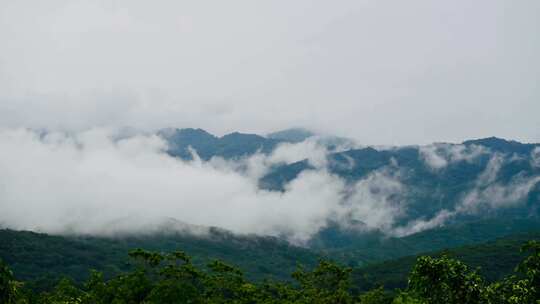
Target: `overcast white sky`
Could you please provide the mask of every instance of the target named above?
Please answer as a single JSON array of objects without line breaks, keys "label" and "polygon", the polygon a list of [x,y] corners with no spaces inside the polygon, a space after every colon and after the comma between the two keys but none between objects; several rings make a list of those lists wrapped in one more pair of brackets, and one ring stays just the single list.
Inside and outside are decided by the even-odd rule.
[{"label": "overcast white sky", "polygon": [[91,1],[65,0],[40,1],[2,0],[0,6],[0,126],[64,129],[83,129],[99,126],[132,126],[144,129],[167,127],[201,127],[218,134],[234,131],[263,133],[292,126],[303,126],[324,132],[353,137],[366,144],[402,144],[453,141],[493,135],[525,141],[540,142],[540,0],[386,1],[382,0],[328,1],[161,1],[115,0]]}]

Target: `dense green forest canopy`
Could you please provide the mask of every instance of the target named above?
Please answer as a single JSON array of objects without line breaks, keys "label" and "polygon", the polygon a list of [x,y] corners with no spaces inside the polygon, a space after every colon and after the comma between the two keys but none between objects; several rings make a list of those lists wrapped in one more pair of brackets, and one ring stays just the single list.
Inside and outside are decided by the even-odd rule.
[{"label": "dense green forest canopy", "polygon": [[130,252],[129,256],[137,264],[134,269],[106,280],[101,273],[93,271],[83,287],[76,287],[69,278],[62,279],[54,289],[38,294],[27,288],[24,283],[15,280],[12,271],[0,261],[0,302],[8,304],[17,303],[281,303],[454,303],[538,303],[540,299],[540,243],[530,240],[522,248],[526,255],[515,269],[516,273],[493,283],[488,283],[484,278],[461,261],[444,256],[437,258],[426,256],[418,257],[408,277],[408,286],[403,290],[385,291],[382,287],[359,293],[351,283],[351,269],[327,260],[321,260],[317,266],[310,270],[299,268],[291,274],[294,282],[265,281],[261,282],[253,282],[246,279],[240,269],[218,260],[211,261],[205,270],[194,265],[190,256],[180,251],[165,254],[138,249]]},{"label": "dense green forest canopy", "polygon": [[133,268],[125,253],[135,247],[160,252],[170,252],[181,249],[193,256],[193,264],[202,267],[212,259],[219,259],[238,266],[245,271],[249,279],[258,280],[264,278],[287,279],[298,263],[311,267],[315,265],[320,255],[310,250],[292,245],[282,240],[270,237],[239,236],[220,230],[214,230],[207,236],[199,237],[183,233],[128,236],[113,238],[72,236],[74,237],[56,236],[25,231],[0,230],[0,258],[9,263],[19,280],[30,281],[44,288],[62,276],[67,275],[80,284],[88,277],[90,269],[100,270],[108,278]]},{"label": "dense green forest canopy", "polygon": [[[309,291],[324,299],[321,303],[333,303],[337,291],[346,302],[378,303],[438,303],[428,302],[411,289],[411,269],[416,269],[420,258],[424,264],[442,260],[463,270],[476,269],[472,278],[481,281],[483,296],[487,297],[488,292],[510,292],[525,277],[522,272],[511,278],[516,266],[531,252],[520,252],[520,247],[529,240],[540,239],[540,233],[532,222],[502,222],[498,221],[436,229],[396,240],[367,240],[363,246],[339,248],[323,252],[297,247],[275,238],[255,238],[251,236],[238,236],[219,230],[206,238],[181,235],[110,238],[52,236],[30,232],[6,230],[0,230],[0,256],[13,272],[3,265],[4,273],[9,273],[10,288],[19,290],[19,303],[67,303],[75,298],[93,303],[142,303],[142,298],[127,300],[120,298],[135,296],[123,294],[116,296],[127,282],[143,284],[145,303],[188,303],[190,301],[156,300],[149,295],[155,280],[163,280],[163,268],[179,265],[178,258],[207,280],[218,268],[235,274],[234,279],[252,289],[257,295],[256,299],[249,297],[236,302],[241,303],[275,302],[312,303],[314,295],[306,295],[298,289],[329,281],[328,276],[339,276],[331,292],[327,291],[324,296],[319,295],[321,291]],[[350,263],[351,259],[400,249],[403,254],[414,253],[402,258],[380,262],[375,258],[367,259],[367,264]],[[89,280],[104,290],[108,290],[109,295],[99,294],[105,300],[88,299],[96,296],[89,288]],[[230,299],[208,300],[209,294],[197,294],[202,300],[194,303],[215,302],[235,302]],[[501,230],[515,233],[492,241],[480,242],[490,237],[486,229],[491,231],[491,237],[502,235]],[[151,251],[136,251],[128,257],[125,253],[136,247],[147,248]],[[526,302],[496,301],[482,303],[526,303]],[[422,248],[431,248],[435,251],[418,253]],[[446,239],[446,249],[438,251]],[[175,263],[165,265],[170,259],[175,259]],[[234,295],[240,297],[246,294],[242,291]],[[176,253],[179,248],[189,253]],[[472,245],[454,247],[463,243]],[[221,278],[228,282],[234,278]],[[21,296],[28,302],[21,302]],[[334,287],[340,284],[347,287]]]},{"label": "dense green forest canopy", "polygon": [[[160,252],[171,252],[181,249],[194,258],[192,263],[201,268],[214,258],[238,266],[250,280],[259,281],[266,279],[288,280],[298,264],[310,268],[314,267],[320,258],[330,258],[340,263],[354,268],[353,276],[354,280],[362,280],[361,269],[368,269],[370,284],[382,284],[389,287],[403,287],[406,283],[406,277],[416,255],[428,253],[434,255],[451,248],[452,256],[462,259],[473,267],[481,266],[487,279],[497,279],[509,273],[520,258],[518,250],[520,243],[528,239],[539,238],[540,221],[524,220],[491,220],[433,229],[402,238],[385,238],[375,234],[371,235],[339,232],[318,237],[320,242],[308,248],[295,246],[277,238],[248,235],[240,236],[218,229],[203,237],[186,234],[167,233],[109,238],[84,236],[56,236],[25,231],[0,230],[0,258],[10,265],[17,279],[30,283],[37,289],[46,289],[63,276],[68,276],[80,285],[88,278],[90,268],[103,273],[106,279],[133,268],[125,253],[135,247]],[[498,264],[485,264],[494,258],[484,259],[489,255],[497,257]],[[404,263],[397,267],[384,268],[387,263]],[[371,267],[380,267],[375,271],[370,271]],[[497,239],[495,243],[483,244]],[[472,247],[459,247],[464,245],[472,245]]]}]

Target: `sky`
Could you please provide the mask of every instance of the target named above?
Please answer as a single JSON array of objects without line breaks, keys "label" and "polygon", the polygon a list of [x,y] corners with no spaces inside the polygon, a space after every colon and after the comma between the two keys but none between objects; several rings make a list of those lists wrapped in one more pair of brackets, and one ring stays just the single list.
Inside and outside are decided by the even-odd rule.
[{"label": "sky", "polygon": [[0,126],[40,128],[59,130],[84,130],[96,127],[132,127],[147,130],[169,127],[200,127],[220,135],[233,131],[261,133],[300,126],[326,133],[352,137],[366,144],[422,144],[438,141],[454,142],[493,135],[528,142],[540,142],[540,34],[540,2],[533,0],[382,1],[376,0],[310,1],[226,1],[54,0],[48,1],[4,0],[0,5]]}]

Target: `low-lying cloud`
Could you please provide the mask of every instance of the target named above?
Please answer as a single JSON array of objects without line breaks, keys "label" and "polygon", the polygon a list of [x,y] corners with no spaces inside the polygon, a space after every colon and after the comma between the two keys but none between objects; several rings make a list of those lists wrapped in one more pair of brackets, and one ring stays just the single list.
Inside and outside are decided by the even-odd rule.
[{"label": "low-lying cloud", "polygon": [[[202,161],[193,149],[194,160],[186,161],[167,155],[167,143],[159,136],[146,134],[119,136],[117,131],[108,129],[93,129],[77,133],[39,132],[26,129],[1,129],[0,137],[0,227],[58,234],[83,234],[108,236],[120,234],[145,233],[166,230],[204,234],[210,226],[223,228],[237,233],[281,236],[297,243],[305,242],[331,222],[348,229],[367,230],[379,230],[390,235],[406,235],[441,225],[457,214],[474,213],[479,207],[496,208],[508,207],[523,199],[539,181],[540,177],[517,175],[507,184],[498,183],[497,176],[505,159],[495,153],[483,173],[479,175],[472,190],[465,194],[453,210],[442,210],[432,219],[417,218],[404,224],[403,219],[408,217],[407,193],[412,189],[401,181],[401,170],[395,161],[368,174],[357,182],[346,181],[327,170],[327,149],[315,140],[292,144],[283,144],[267,155],[260,153],[238,160],[227,160],[215,157],[208,161]],[[278,164],[295,162],[306,158],[316,169],[305,171],[285,186],[285,191],[270,191],[258,188],[258,180]],[[470,159],[478,152],[464,152],[460,149],[445,155],[446,162],[451,162],[455,159]]]},{"label": "low-lying cloud", "polygon": [[342,225],[362,230],[380,230],[387,233],[392,233],[394,226],[399,218],[406,214],[406,202],[403,196],[406,191],[406,187],[399,181],[399,171],[392,171],[396,168],[383,167],[382,169],[377,170],[370,174],[365,178],[355,183],[350,189],[349,195],[343,202],[344,209],[341,218]]},{"label": "low-lying cloud", "polygon": [[531,164],[533,167],[537,167],[540,168],[540,147],[536,147],[531,153]]},{"label": "low-lying cloud", "polygon": [[[294,242],[304,242],[330,222],[339,222],[344,227],[390,231],[396,220],[404,211],[399,195],[404,190],[396,174],[384,167],[352,185],[325,170],[327,149],[314,141],[307,141],[296,144],[282,144],[270,155],[256,153],[250,157],[234,161],[215,157],[206,163],[195,156],[191,162],[171,157],[166,153],[166,144],[160,137],[153,135],[139,135],[118,139],[117,132],[106,129],[94,129],[73,134],[36,132],[26,129],[5,129],[0,131],[0,225],[8,228],[31,230],[57,234],[75,234],[108,235],[131,233],[150,233],[163,229],[202,234],[208,226],[221,227],[237,233],[248,233],[283,236]],[[257,182],[273,165],[293,162],[307,158],[317,169],[305,171],[286,185],[284,192],[260,190]]]},{"label": "low-lying cloud", "polygon": [[[159,137],[152,135],[140,135],[116,140],[115,132],[105,129],[94,129],[74,134],[56,133],[41,133],[23,129],[5,129],[0,132],[0,200],[1,204],[0,225],[5,227],[55,233],[110,235],[120,233],[147,233],[172,225],[170,229],[191,230],[189,225],[222,227],[234,232],[284,236],[294,241],[304,241],[325,226],[329,220],[351,212],[361,219],[369,209],[340,204],[345,197],[347,187],[344,182],[324,169],[326,150],[312,142],[282,145],[269,155],[257,154],[238,161],[227,161],[216,157],[206,163],[196,157],[190,162],[171,157],[165,153],[166,143]],[[257,181],[271,165],[296,161],[307,158],[321,170],[308,170],[287,185],[283,193],[258,189]],[[368,226],[377,227],[378,223],[372,220]],[[362,194],[362,184],[355,191]]]},{"label": "low-lying cloud", "polygon": [[[114,141],[109,130],[96,129],[71,135],[56,133],[41,135],[32,131],[20,129],[0,131],[0,193],[1,209],[0,222],[2,226],[17,229],[26,229],[54,233],[108,234],[123,232],[138,232],[146,230],[153,223],[157,225],[170,218],[194,225],[222,227],[236,232],[281,235],[300,240],[305,239],[325,225],[327,219],[334,213],[344,185],[341,180],[323,171],[312,171],[302,174],[287,186],[287,192],[281,193],[259,190],[253,174],[240,173],[225,162],[195,160],[188,162],[168,156],[165,152],[165,144],[158,136],[138,136]],[[255,167],[250,162],[258,163],[257,155],[246,161],[249,168]]]},{"label": "low-lying cloud", "polygon": [[487,153],[486,149],[481,146],[476,145],[464,146],[466,145],[440,143],[428,145],[419,147],[420,156],[422,159],[431,169],[436,170],[442,169],[446,167],[450,164],[462,161],[471,162],[484,153]]},{"label": "low-lying cloud", "polygon": [[481,212],[488,212],[499,209],[513,207],[523,202],[527,196],[540,181],[540,176],[527,176],[522,172],[512,177],[510,181],[506,183],[498,181],[498,176],[502,167],[507,160],[504,155],[497,153],[493,153],[484,171],[478,176],[470,190],[463,194],[460,200],[452,210],[446,209],[439,210],[436,215],[429,219],[417,219],[412,221],[401,227],[395,228],[393,232],[398,236],[403,236],[429,229],[442,226],[451,219],[461,215],[477,215]]}]

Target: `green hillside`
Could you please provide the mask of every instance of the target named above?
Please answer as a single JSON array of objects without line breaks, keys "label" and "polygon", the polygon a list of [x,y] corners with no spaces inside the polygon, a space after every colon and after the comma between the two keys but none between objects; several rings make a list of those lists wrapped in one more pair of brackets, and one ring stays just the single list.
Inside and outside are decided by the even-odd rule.
[{"label": "green hillside", "polygon": [[[483,243],[506,236],[505,240],[512,240],[514,236],[540,232],[540,222],[535,220],[524,220],[497,220],[476,222],[429,230],[402,238],[385,238],[377,234],[351,234],[339,241],[313,244],[310,249],[293,246],[282,240],[270,237],[238,236],[221,230],[213,229],[207,237],[198,237],[179,234],[161,234],[148,236],[113,238],[54,236],[30,232],[6,230],[0,230],[0,258],[10,265],[18,279],[29,281],[40,281],[39,285],[45,287],[65,275],[72,277],[77,282],[82,282],[87,279],[90,269],[95,269],[104,273],[105,277],[111,277],[117,274],[131,269],[126,253],[135,248],[141,248],[161,252],[184,251],[192,256],[196,265],[202,266],[212,259],[219,259],[237,266],[244,271],[249,279],[258,280],[269,278],[289,280],[290,274],[299,264],[308,267],[315,265],[321,256],[355,268],[404,257],[466,245]],[[369,267],[384,267],[376,272],[391,287],[402,285],[404,277],[414,259],[409,257],[387,263],[398,266],[389,269],[384,268],[385,263]],[[508,251],[515,254],[515,249],[524,238],[519,236]],[[490,268],[487,278],[495,278],[500,269]],[[483,247],[477,247],[479,257],[490,252],[481,251]],[[499,273],[507,273],[507,269],[503,267]],[[334,235],[325,235],[329,241]],[[463,257],[466,262],[470,261],[467,255]],[[369,278],[368,282],[379,282]],[[515,263],[515,257],[509,264]],[[496,250],[496,254],[502,253]]]},{"label": "green hillside", "polygon": [[77,282],[86,281],[90,269],[95,269],[104,273],[105,277],[111,277],[121,272],[131,269],[127,254],[131,249],[140,248],[161,252],[169,252],[181,250],[192,256],[196,265],[203,266],[213,259],[219,259],[239,267],[245,272],[248,278],[258,280],[265,278],[288,279],[299,263],[309,267],[315,265],[319,256],[306,249],[292,246],[286,242],[270,237],[237,236],[215,229],[208,237],[198,237],[175,234],[117,238],[77,237],[63,237],[22,231],[0,230],[0,259],[4,260],[12,269],[17,279],[28,281],[40,280],[43,285],[51,284],[62,276],[69,276]]},{"label": "green hillside", "polygon": [[[134,264],[129,270],[106,279],[100,272],[92,272],[85,284],[74,284],[70,278],[64,278],[54,285],[41,290],[34,288],[32,283],[17,281],[9,267],[0,258],[0,303],[12,304],[25,303],[48,304],[71,303],[89,304],[126,303],[243,303],[248,304],[261,303],[334,304],[338,303],[385,304],[407,303],[412,304],[466,303],[475,304],[509,303],[516,304],[537,304],[540,299],[540,242],[532,240],[540,237],[540,233],[510,237],[482,245],[463,247],[446,252],[407,258],[355,270],[351,275],[351,269],[327,260],[322,260],[314,267],[298,269],[291,274],[292,281],[251,281],[244,276],[241,270],[220,260],[210,261],[204,268],[193,263],[191,257],[181,250],[167,253],[139,249],[130,251],[128,255]],[[480,273],[473,266],[482,266]]]},{"label": "green hillside", "polygon": [[436,251],[461,246],[482,243],[497,239],[506,236],[518,234],[540,232],[540,219],[511,219],[507,220],[497,219],[491,219],[447,226],[428,230],[400,238],[385,237],[375,233],[362,235],[357,233],[340,231],[334,232],[330,229],[325,230],[323,235],[319,235],[312,245],[312,247],[351,266],[361,266],[367,263],[379,262],[417,254],[425,252]]},{"label": "green hillside", "polygon": [[[489,281],[494,281],[499,280],[512,273],[516,265],[523,259],[523,255],[519,249],[526,241],[533,240],[540,240],[540,232],[508,236],[494,241],[482,244],[463,246],[441,251],[431,252],[420,254],[436,257],[444,255],[460,260],[473,269],[479,267],[479,273]],[[414,255],[369,265],[354,270],[352,276],[356,286],[363,290],[369,290],[383,285],[386,289],[407,288],[407,278],[419,255]]]}]

